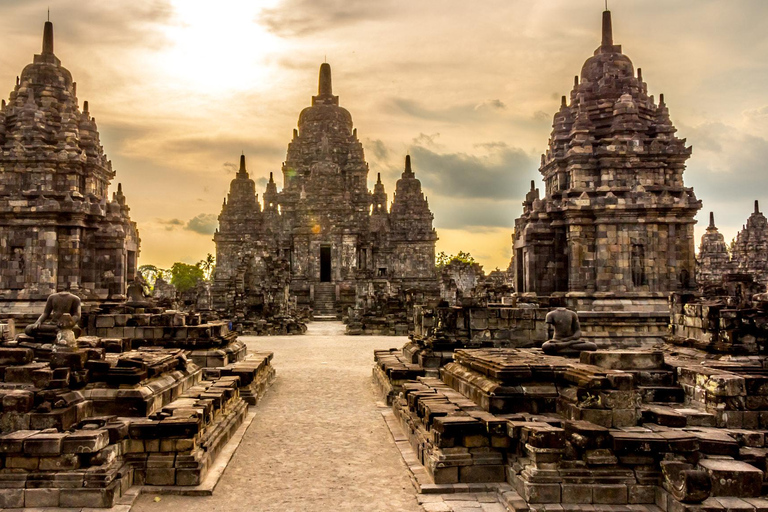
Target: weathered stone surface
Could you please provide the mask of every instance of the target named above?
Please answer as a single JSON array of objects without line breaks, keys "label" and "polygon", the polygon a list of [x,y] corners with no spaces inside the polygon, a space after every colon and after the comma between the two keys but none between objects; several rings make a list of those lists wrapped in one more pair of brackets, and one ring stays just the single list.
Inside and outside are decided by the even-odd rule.
[{"label": "weathered stone surface", "polygon": [[[118,298],[125,294],[126,282],[135,275],[139,248],[138,230],[133,222],[120,185],[110,201],[107,191],[116,174],[101,145],[96,124],[85,101],[81,110],[71,74],[54,54],[52,43],[23,70],[7,104],[0,111],[0,237],[4,242],[0,247],[0,300],[42,301],[57,290],[70,289],[85,297],[97,299]],[[46,22],[46,37],[53,42],[53,25]]]},{"label": "weathered stone surface", "polygon": [[283,166],[283,190],[279,192],[271,174],[263,198],[263,208],[255,193],[255,184],[246,170],[244,155],[219,218],[219,228],[214,237],[217,248],[217,264],[212,291],[214,308],[251,319],[289,313],[289,293],[295,295],[299,309],[312,307],[316,315],[337,316],[356,302],[358,284],[371,284],[378,279],[391,284],[393,292],[422,284],[437,286],[434,262],[436,234],[432,226],[433,217],[408,157],[389,212],[386,193],[379,177],[372,193],[367,187],[368,168],[350,113],[339,105],[339,98],[332,93],[330,65],[321,65],[319,90],[311,105],[302,111]]},{"label": "weathered stone surface", "polygon": [[533,181],[523,203],[523,215],[515,221],[514,242],[515,287],[518,292],[548,295],[557,292],[573,292],[568,305],[584,309],[632,309],[616,299],[633,301],[639,306],[664,309],[666,292],[692,288],[695,277],[693,226],[701,203],[683,181],[685,163],[692,153],[685,140],[677,137],[662,95],[657,103],[648,93],[639,68],[636,74],[632,63],[613,42],[610,12],[604,11],[604,41],[584,64],[569,99],[563,96],[560,110],[555,115],[549,145],[539,165],[545,187],[543,199]]}]

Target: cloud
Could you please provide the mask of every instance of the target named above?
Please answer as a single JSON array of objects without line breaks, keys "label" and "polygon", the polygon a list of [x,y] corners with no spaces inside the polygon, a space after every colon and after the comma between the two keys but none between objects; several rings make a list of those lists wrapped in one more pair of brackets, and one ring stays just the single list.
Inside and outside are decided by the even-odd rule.
[{"label": "cloud", "polygon": [[226,162],[221,165],[225,174],[232,174],[237,172],[239,168],[238,165],[232,162]]},{"label": "cloud", "polygon": [[494,146],[494,150],[484,155],[479,155],[464,153],[438,153],[424,146],[415,145],[411,147],[412,162],[417,175],[425,186],[433,193],[448,197],[473,198],[483,198],[501,200],[524,195],[528,183],[533,176],[536,168],[534,160],[521,149],[507,146]]},{"label": "cloud", "polygon": [[378,139],[370,139],[366,138],[365,143],[366,141],[365,148],[370,151],[373,156],[378,160],[385,161],[388,159],[390,151],[382,140]]},{"label": "cloud", "polygon": [[256,178],[255,182],[258,187],[262,189],[264,189],[268,183],[268,179],[265,177],[261,177],[257,179]]},{"label": "cloud", "polygon": [[417,101],[404,98],[392,98],[386,102],[386,106],[409,116],[425,120],[459,123],[478,120],[487,120],[491,117],[497,116],[498,112],[506,110],[506,105],[499,99],[488,100],[480,103],[464,103],[441,108],[431,108]]},{"label": "cloud", "polygon": [[440,137],[440,133],[429,134],[421,133],[418,136],[412,139],[412,143],[417,146],[421,146],[435,148],[439,148],[443,146],[436,141]]},{"label": "cloud", "polygon": [[217,215],[201,213],[188,221],[184,229],[205,235],[209,235],[214,233],[218,226],[218,220]]},{"label": "cloud", "polygon": [[488,100],[481,103],[475,106],[474,109],[476,111],[483,109],[500,109],[502,110],[506,108],[506,106],[501,100],[497,99],[491,99],[493,100]]},{"label": "cloud", "polygon": [[177,218],[173,218],[171,219],[155,219],[158,223],[164,226],[166,231],[171,231],[177,228],[177,227],[184,226],[184,222]]},{"label": "cloud", "polygon": [[258,22],[277,35],[283,37],[301,37],[313,35],[323,32],[336,31],[339,27],[351,25],[370,20],[380,20],[385,17],[391,16],[395,11],[390,8],[391,0],[380,0],[376,2],[371,2],[364,0],[285,0],[277,7],[262,10]]}]

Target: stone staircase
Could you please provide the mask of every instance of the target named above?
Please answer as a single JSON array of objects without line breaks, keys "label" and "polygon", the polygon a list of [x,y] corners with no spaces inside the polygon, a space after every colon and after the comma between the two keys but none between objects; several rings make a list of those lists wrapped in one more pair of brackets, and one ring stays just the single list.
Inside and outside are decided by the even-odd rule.
[{"label": "stone staircase", "polygon": [[335,285],[332,283],[316,283],[314,290],[314,304],[313,309],[314,317],[315,321],[332,320],[337,320],[337,314],[335,300]]}]

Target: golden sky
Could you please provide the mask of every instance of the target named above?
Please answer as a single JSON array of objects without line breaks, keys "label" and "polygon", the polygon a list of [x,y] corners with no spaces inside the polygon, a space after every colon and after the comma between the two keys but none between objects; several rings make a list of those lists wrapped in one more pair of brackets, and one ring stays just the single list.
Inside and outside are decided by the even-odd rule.
[{"label": "golden sky", "polygon": [[[267,1],[137,0],[0,0],[0,95],[6,99],[22,69],[40,49],[47,7],[55,27],[55,52],[77,81],[79,101],[88,100],[105,148],[121,182],[142,239],[141,262],[168,267],[175,261],[195,262],[214,250],[211,234],[242,150],[260,195],[270,171],[281,185],[280,168],[299,113],[316,93],[318,67],[326,58],[333,68],[334,92],[352,115],[370,165],[369,187],[380,171],[390,199],[407,151],[429,199],[439,236],[438,251],[469,251],[489,270],[509,264],[511,228],[531,179],[541,182],[537,169],[561,95],[568,94],[582,65],[599,44],[602,0],[417,0],[271,0]],[[768,4],[762,0],[611,0],[615,41],[642,71],[651,95],[663,93],[679,135],[695,147],[684,178],[704,204],[696,231],[698,241],[712,209],[722,233],[730,241],[752,210],[753,198],[768,206],[768,39],[764,30]]]}]

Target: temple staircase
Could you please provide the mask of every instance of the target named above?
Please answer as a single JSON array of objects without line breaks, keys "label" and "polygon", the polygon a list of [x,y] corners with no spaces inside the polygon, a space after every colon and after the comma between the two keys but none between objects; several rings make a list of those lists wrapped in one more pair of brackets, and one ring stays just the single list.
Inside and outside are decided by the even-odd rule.
[{"label": "temple staircase", "polygon": [[314,320],[319,321],[337,320],[337,314],[335,300],[335,285],[332,283],[318,283],[314,285],[314,301],[313,314]]}]

